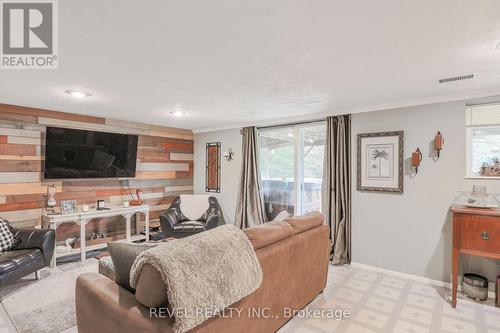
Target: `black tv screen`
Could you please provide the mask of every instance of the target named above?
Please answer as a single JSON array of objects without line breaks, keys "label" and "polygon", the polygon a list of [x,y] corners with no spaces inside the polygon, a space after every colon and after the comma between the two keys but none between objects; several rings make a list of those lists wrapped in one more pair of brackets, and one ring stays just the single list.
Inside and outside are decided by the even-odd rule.
[{"label": "black tv screen", "polygon": [[138,135],[131,135],[61,128],[47,127],[45,145],[45,158],[44,179],[93,178],[135,177],[136,168]]}]

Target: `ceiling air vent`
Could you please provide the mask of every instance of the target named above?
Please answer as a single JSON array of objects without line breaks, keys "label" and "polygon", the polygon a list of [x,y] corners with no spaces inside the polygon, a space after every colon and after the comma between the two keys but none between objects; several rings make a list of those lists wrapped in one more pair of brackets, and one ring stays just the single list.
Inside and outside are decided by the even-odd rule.
[{"label": "ceiling air vent", "polygon": [[452,82],[458,81],[470,79],[472,79],[474,78],[474,74],[467,74],[469,75],[465,75],[459,76],[451,77],[440,79],[439,80],[439,84]]}]

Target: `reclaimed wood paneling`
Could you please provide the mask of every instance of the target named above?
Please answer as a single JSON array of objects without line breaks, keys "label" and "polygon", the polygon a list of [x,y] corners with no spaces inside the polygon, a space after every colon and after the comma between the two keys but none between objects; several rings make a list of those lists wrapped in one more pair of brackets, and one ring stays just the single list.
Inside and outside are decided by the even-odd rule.
[{"label": "reclaimed wood paneling", "polygon": [[40,172],[42,167],[41,161],[25,160],[6,160],[0,162],[0,172],[4,172],[8,171],[13,172]]},{"label": "reclaimed wood paneling", "polygon": [[25,129],[12,128],[8,127],[9,123],[4,121],[0,121],[0,130],[2,134],[2,135],[11,136],[24,137],[35,138],[40,139],[41,137],[41,133],[42,132],[33,130]]},{"label": "reclaimed wood paneling", "polygon": [[[125,201],[135,198],[136,189],[142,189],[145,203],[151,205],[151,225],[158,225],[159,216],[179,194],[193,194],[193,132],[187,130],[94,117],[34,108],[0,104],[0,216],[8,219],[17,227],[27,227],[40,226],[42,214],[45,208],[47,185],[52,184],[57,185],[56,201],[74,199],[80,204],[95,205],[97,199],[105,199],[107,206],[120,205]],[[44,135],[46,126],[55,126],[139,135],[137,172],[135,178],[44,181],[42,175],[43,165]],[[87,226],[87,239],[94,233],[103,234],[110,237],[121,237],[125,231],[125,223],[121,217],[91,221]],[[62,242],[69,237],[78,237],[79,228],[76,224],[58,228],[58,241]],[[142,216],[137,222],[139,227],[145,225]]]},{"label": "reclaimed wood paneling", "polygon": [[5,184],[0,184],[0,195],[5,196],[17,195],[28,194],[45,194],[47,191],[47,186],[50,184],[54,184],[57,186],[57,190],[61,192],[62,182],[51,182],[49,183],[27,183]]},{"label": "reclaimed wood paneling", "polygon": [[40,151],[37,147],[36,145],[14,144],[0,144],[0,155],[22,155],[22,156],[26,155],[33,156],[40,155]]},{"label": "reclaimed wood paneling", "polygon": [[42,156],[32,156],[14,155],[0,155],[0,160],[28,160],[39,161],[44,160],[44,157]]},{"label": "reclaimed wood paneling", "polygon": [[41,180],[41,172],[0,172],[0,184],[26,183],[39,183]]},{"label": "reclaimed wood paneling", "polygon": [[0,112],[5,113],[10,113],[20,115],[27,115],[37,117],[42,117],[56,119],[61,119],[89,123],[102,124],[106,123],[104,118],[61,112],[49,110],[44,109],[13,105],[5,104],[0,104]]},{"label": "reclaimed wood paneling", "polygon": [[170,156],[170,160],[175,161],[193,161],[194,157],[194,154],[178,153],[170,153],[169,156]]},{"label": "reclaimed wood paneling", "polygon": [[21,121],[31,123],[36,123],[37,121],[37,117],[27,115],[12,113],[0,112],[0,120],[8,120]]},{"label": "reclaimed wood paneling", "polygon": [[40,138],[21,137],[17,136],[8,136],[7,139],[7,143],[14,144],[24,144],[35,145],[39,145],[42,143],[41,142]]}]

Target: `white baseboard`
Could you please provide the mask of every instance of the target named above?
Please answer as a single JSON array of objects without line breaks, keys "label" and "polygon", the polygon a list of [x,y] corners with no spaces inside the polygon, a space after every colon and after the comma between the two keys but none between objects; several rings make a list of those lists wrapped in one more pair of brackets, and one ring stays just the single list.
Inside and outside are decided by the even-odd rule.
[{"label": "white baseboard", "polygon": [[[451,283],[419,276],[400,272],[377,267],[355,262],[351,262],[351,266],[355,268],[359,268],[372,271],[394,276],[408,279],[419,282],[430,284],[437,286],[444,287],[451,290]],[[490,290],[488,292],[488,298],[495,299],[495,292]],[[459,282],[458,291],[461,291],[461,286]],[[460,281],[460,276],[458,280]]]}]

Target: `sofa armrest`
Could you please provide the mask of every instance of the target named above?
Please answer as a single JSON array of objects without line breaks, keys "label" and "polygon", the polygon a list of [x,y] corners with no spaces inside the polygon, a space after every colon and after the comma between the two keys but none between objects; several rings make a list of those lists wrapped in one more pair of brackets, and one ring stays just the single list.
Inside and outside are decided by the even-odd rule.
[{"label": "sofa armrest", "polygon": [[163,232],[172,230],[175,225],[180,222],[179,217],[178,219],[178,214],[174,214],[176,213],[169,209],[167,211],[163,212],[160,216],[160,222],[161,228]]},{"label": "sofa armrest", "polygon": [[40,249],[43,255],[44,259],[46,265],[49,265],[50,262],[54,253],[55,245],[55,231],[51,229],[20,229],[12,228],[12,231],[14,234],[20,241],[18,245],[12,250],[35,249]]},{"label": "sofa armrest", "polygon": [[138,302],[133,294],[118,285],[113,281],[99,274],[93,273],[84,273],[77,278],[76,285],[76,312],[78,333],[113,332],[129,333],[138,332],[158,332],[173,333],[173,318],[150,318],[150,310]]}]

